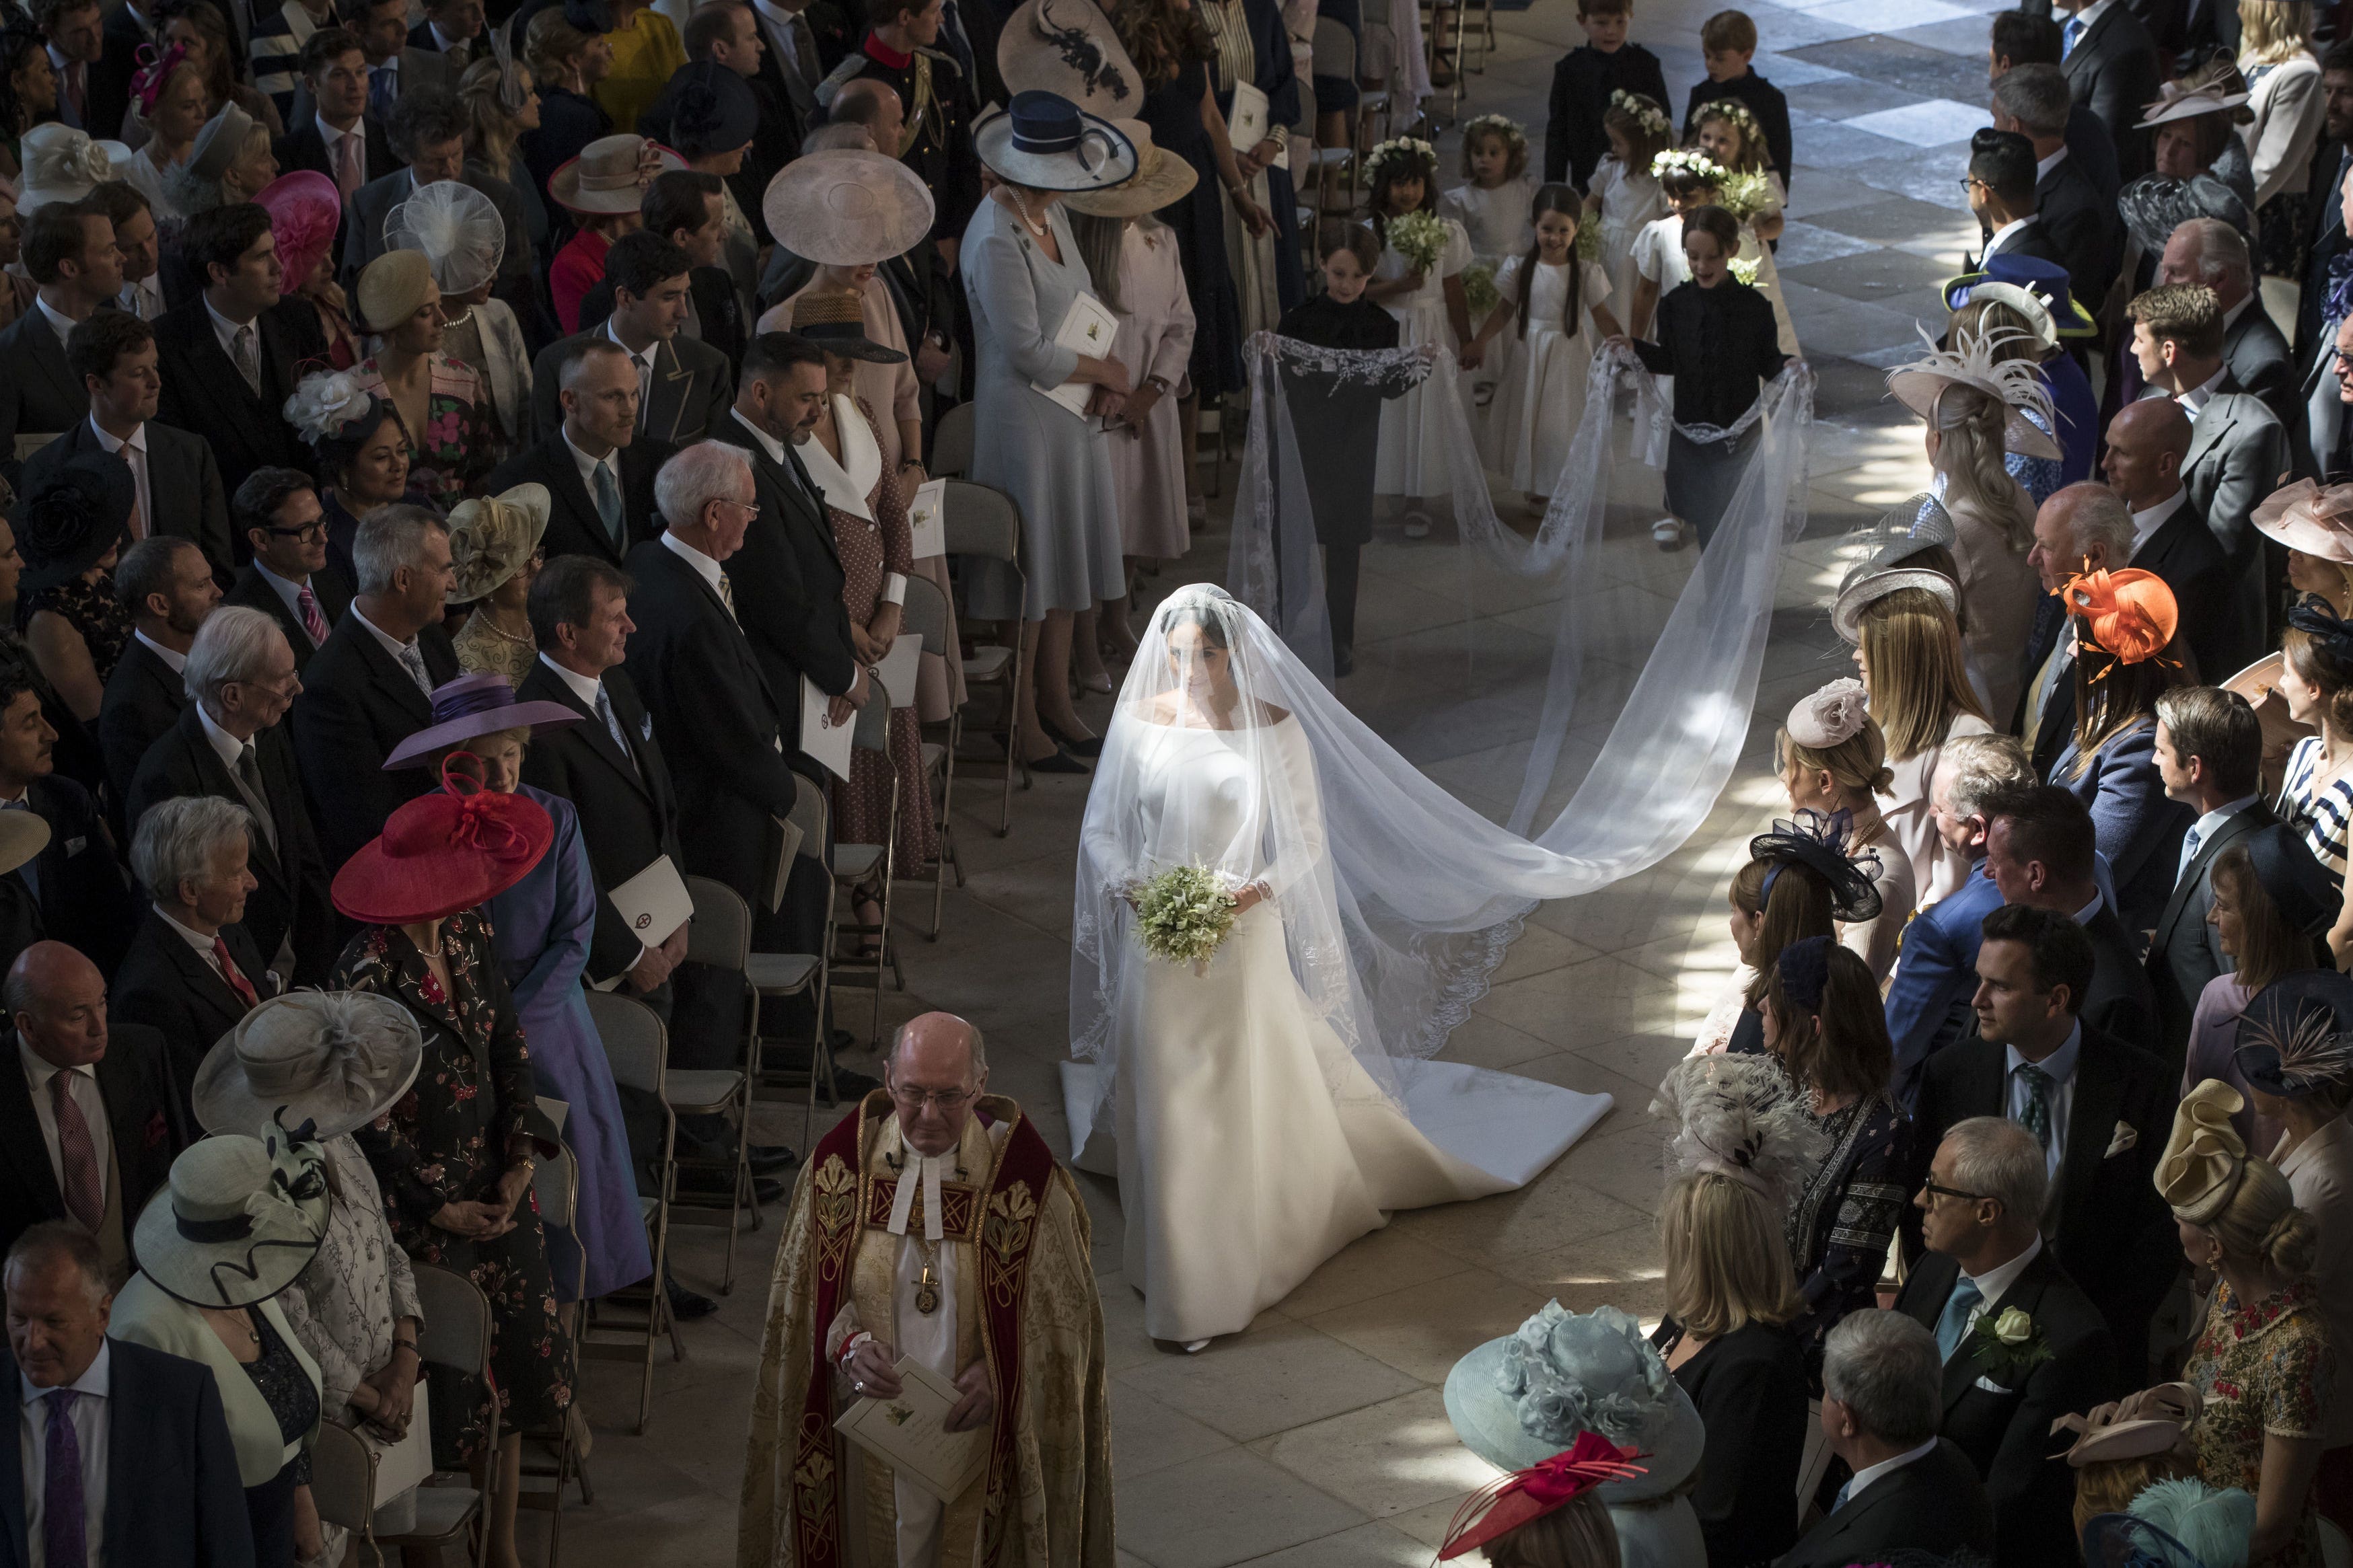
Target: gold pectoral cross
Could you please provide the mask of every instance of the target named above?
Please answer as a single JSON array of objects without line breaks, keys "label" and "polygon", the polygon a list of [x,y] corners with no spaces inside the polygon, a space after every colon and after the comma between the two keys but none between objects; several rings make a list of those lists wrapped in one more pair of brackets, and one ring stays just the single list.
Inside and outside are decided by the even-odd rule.
[{"label": "gold pectoral cross", "polygon": [[940,1284],[935,1269],[936,1253],[934,1248],[926,1245],[922,1271],[916,1287],[915,1302],[919,1313],[928,1316],[937,1311],[942,1302]]}]

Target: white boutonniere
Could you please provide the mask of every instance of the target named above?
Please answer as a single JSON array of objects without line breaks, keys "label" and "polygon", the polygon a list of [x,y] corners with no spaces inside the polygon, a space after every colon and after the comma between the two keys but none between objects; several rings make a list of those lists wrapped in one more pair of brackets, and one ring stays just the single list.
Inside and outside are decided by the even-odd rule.
[{"label": "white boutonniere", "polygon": [[2012,1307],[1997,1313],[1981,1313],[1968,1336],[1973,1354],[1987,1374],[2008,1389],[2018,1387],[2035,1366],[2049,1359],[2052,1353],[2041,1328],[2023,1310]]},{"label": "white boutonniere", "polygon": [[2104,1158],[2116,1157],[2136,1147],[2138,1141],[2137,1130],[2120,1120],[2116,1125]]}]

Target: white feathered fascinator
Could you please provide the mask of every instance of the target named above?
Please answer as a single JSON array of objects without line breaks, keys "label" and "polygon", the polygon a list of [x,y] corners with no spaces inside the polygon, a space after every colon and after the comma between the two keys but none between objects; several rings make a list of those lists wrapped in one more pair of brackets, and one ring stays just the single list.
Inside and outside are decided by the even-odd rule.
[{"label": "white feathered fascinator", "polygon": [[1995,360],[1993,351],[2010,341],[2031,342],[2026,334],[2012,331],[1979,333],[1957,351],[1937,348],[1923,328],[1919,330],[1926,352],[1922,359],[1888,373],[1889,391],[1911,411],[1934,426],[1939,399],[1953,385],[1967,385],[2004,405],[2003,446],[2006,450],[2025,456],[2057,460],[2063,454],[2051,433],[2056,428],[2053,401],[2033,362],[2022,359]]},{"label": "white feathered fascinator", "polygon": [[1711,1172],[1725,1174],[1756,1189],[1783,1212],[1829,1152],[1830,1140],[1809,1115],[1805,1098],[1777,1060],[1766,1056],[1715,1054],[1686,1058],[1664,1077],[1650,1114],[1677,1123],[1667,1148],[1675,1173]]},{"label": "white feathered fascinator", "polygon": [[493,203],[478,190],[457,180],[427,184],[389,212],[384,236],[387,248],[420,251],[429,261],[436,284],[446,297],[468,295],[495,276],[502,259],[505,243],[505,226]]},{"label": "white feathered fascinator", "polygon": [[375,400],[372,394],[360,388],[349,373],[317,373],[305,377],[283,406],[283,416],[307,443],[315,447],[321,440],[338,437],[350,424],[371,409]]}]

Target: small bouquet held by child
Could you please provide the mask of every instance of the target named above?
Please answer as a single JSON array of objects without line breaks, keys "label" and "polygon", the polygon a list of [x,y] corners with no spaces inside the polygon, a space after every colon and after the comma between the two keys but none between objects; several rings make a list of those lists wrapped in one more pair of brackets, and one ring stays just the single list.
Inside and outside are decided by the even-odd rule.
[{"label": "small bouquet held by child", "polygon": [[1237,886],[1229,878],[1202,865],[1179,865],[1130,885],[1127,895],[1135,911],[1137,937],[1148,955],[1173,963],[1189,963],[1197,974],[1205,973],[1208,962],[1230,932],[1238,915]]},{"label": "small bouquet held by child", "polygon": [[1388,225],[1388,242],[1418,273],[1428,274],[1436,268],[1447,247],[1449,235],[1443,220],[1429,210],[1416,210],[1399,216]]}]

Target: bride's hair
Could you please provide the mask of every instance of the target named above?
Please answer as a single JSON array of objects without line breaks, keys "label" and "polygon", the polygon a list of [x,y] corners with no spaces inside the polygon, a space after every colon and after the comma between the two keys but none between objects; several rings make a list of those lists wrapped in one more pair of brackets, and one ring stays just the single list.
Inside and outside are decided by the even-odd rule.
[{"label": "bride's hair", "polygon": [[1162,629],[1164,638],[1179,627],[1190,626],[1199,628],[1208,647],[1220,650],[1229,650],[1229,634],[1224,618],[1208,598],[1197,597],[1167,607]]}]

